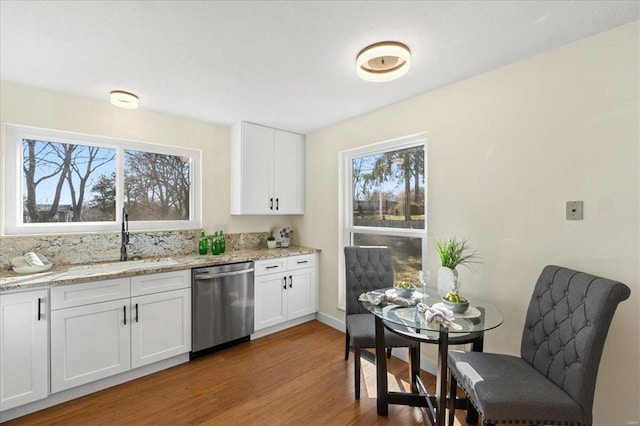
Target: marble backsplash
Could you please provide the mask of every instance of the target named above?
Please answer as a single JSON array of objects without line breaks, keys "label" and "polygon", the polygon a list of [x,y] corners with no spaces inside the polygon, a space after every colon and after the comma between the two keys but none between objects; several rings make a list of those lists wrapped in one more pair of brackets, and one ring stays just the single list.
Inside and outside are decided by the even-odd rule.
[{"label": "marble backsplash", "polygon": [[[98,233],[94,234],[77,234],[0,237],[0,269],[10,269],[10,262],[13,257],[20,256],[29,251],[37,251],[45,256],[56,265],[72,265],[119,260],[120,252],[120,233]],[[130,257],[159,257],[197,253],[197,249],[201,230],[193,230],[146,232],[130,232],[130,243],[126,251]],[[266,239],[269,232],[225,234],[226,250],[236,250],[266,248]]]}]

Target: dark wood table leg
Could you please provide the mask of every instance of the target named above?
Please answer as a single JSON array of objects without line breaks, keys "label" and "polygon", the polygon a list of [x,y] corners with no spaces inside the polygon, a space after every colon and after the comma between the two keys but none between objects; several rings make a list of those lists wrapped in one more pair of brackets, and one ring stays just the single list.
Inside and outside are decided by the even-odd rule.
[{"label": "dark wood table leg", "polygon": [[417,341],[415,341],[415,346],[409,348],[409,369],[411,388],[412,392],[417,393],[419,392],[417,384],[417,379],[420,374],[420,343]]},{"label": "dark wood table leg", "polygon": [[447,386],[447,378],[448,370],[447,366],[448,342],[448,332],[441,324],[439,335],[438,364],[437,370],[436,401],[437,405],[436,410],[436,426],[444,426],[446,419]]},{"label": "dark wood table leg", "polygon": [[387,370],[387,360],[385,350],[384,327],[383,320],[376,315],[375,318],[376,354],[377,395],[377,415],[388,416],[388,393]]}]

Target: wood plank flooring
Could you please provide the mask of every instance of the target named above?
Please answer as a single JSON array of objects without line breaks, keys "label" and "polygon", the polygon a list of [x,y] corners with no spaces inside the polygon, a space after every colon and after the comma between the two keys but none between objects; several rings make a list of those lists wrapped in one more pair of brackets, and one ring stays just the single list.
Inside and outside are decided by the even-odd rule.
[{"label": "wood plank flooring", "polygon": [[[376,414],[375,365],[363,359],[363,375],[360,401],[354,400],[353,352],[348,362],[344,361],[344,334],[317,321],[312,321],[296,327],[227,349],[197,358],[187,363],[4,423],[8,425],[287,425],[412,425],[429,424],[420,408],[390,405],[388,417],[381,417]],[[393,357],[389,364],[389,389],[408,389],[408,371],[407,364]],[[433,376],[422,371],[423,380],[431,390],[435,387]],[[465,416],[461,410],[457,415],[457,425]]]}]

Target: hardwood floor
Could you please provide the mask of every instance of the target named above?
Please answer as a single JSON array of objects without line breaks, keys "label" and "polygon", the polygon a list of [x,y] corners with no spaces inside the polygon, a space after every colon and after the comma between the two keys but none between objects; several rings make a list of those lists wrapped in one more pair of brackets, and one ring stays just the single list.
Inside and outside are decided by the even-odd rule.
[{"label": "hardwood floor", "polygon": [[[360,401],[354,400],[353,360],[344,361],[344,334],[317,321],[312,321],[296,327],[227,349],[197,358],[188,363],[123,384],[7,422],[6,425],[167,425],[197,424],[218,425],[344,425],[358,424],[405,425],[429,424],[420,408],[390,405],[388,418],[376,415],[375,365],[363,359],[362,365],[363,371],[361,397]],[[408,365],[394,357],[389,364],[389,389],[407,389]],[[423,372],[423,380],[432,390],[435,386],[433,376]],[[459,424],[464,415],[462,411],[456,416]]]}]

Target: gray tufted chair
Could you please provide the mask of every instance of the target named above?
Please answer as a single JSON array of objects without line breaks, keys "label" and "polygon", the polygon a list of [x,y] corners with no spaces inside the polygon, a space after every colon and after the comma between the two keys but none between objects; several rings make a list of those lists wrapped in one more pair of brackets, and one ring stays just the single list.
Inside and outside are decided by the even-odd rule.
[{"label": "gray tufted chair", "polygon": [[[345,319],[346,327],[345,360],[348,360],[350,346],[354,349],[355,393],[355,398],[360,400],[361,353],[363,348],[375,348],[375,317],[365,309],[358,300],[360,294],[373,290],[392,286],[394,281],[392,250],[386,247],[360,247],[350,246],[344,248],[345,256],[346,284],[346,314]],[[413,346],[417,344],[385,329],[385,342],[388,348]]]},{"label": "gray tufted chair", "polygon": [[[557,266],[546,266],[537,281],[528,309],[521,341],[521,356],[480,353],[449,352],[448,359],[451,376],[451,398],[454,394],[458,382],[483,417],[483,424],[513,423],[584,426],[592,424],[592,408],[597,372],[607,333],[617,305],[629,297],[630,289],[622,283]],[[454,409],[450,403],[449,424],[453,421]]]}]

